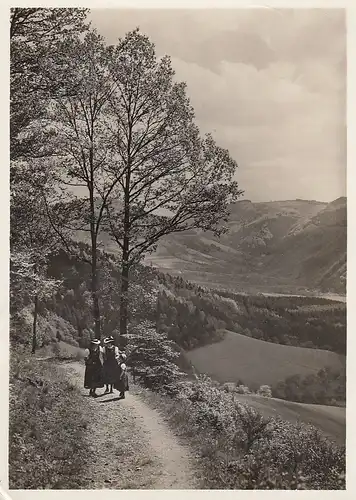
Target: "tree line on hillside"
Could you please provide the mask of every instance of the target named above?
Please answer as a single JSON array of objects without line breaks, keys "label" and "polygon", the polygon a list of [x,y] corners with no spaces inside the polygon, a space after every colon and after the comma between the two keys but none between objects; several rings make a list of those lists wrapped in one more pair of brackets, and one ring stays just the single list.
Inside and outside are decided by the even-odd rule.
[{"label": "tree line on hillside", "polygon": [[256,394],[265,397],[281,399],[300,403],[326,405],[333,406],[346,406],[346,370],[336,370],[326,366],[318,371],[317,373],[304,376],[297,374],[288,377],[284,380],[279,382],[273,386],[263,385],[256,391],[252,391],[241,379],[235,382],[230,382],[221,384],[226,392],[241,394]]},{"label": "tree line on hillside", "polygon": [[289,377],[272,387],[272,396],[278,398],[293,401],[311,404],[317,404],[337,406],[345,406],[346,402],[346,373],[334,370],[326,366],[316,374],[312,374],[302,377],[298,374]]},{"label": "tree line on hillside", "polygon": [[[198,228],[220,234],[224,232],[230,203],[236,200],[242,193],[234,179],[237,164],[228,151],[218,146],[210,134],[202,136],[195,122],[194,111],[187,95],[186,84],[175,80],[175,75],[169,56],[156,57],[154,44],[138,29],[129,32],[114,45],[107,45],[104,40],[87,22],[88,9],[76,8],[71,9],[13,8],[10,17],[10,40],[11,56],[10,75],[11,97],[10,115],[11,259],[11,291],[13,303],[17,302],[21,293],[32,297],[34,313],[33,330],[33,352],[36,348],[36,320],[41,303],[59,283],[50,278],[48,272],[50,256],[62,249],[82,259],[90,268],[90,298],[95,337],[102,336],[104,311],[99,236],[101,231],[106,231],[119,250],[120,261],[117,265],[120,275],[119,310],[119,334],[128,334],[131,275],[145,254],[153,250],[161,237],[169,233]],[[89,235],[89,253],[78,253],[73,241],[78,230]]]},{"label": "tree line on hillside", "polygon": [[[159,274],[159,280],[164,289],[159,300],[159,323],[178,344],[187,349],[222,339],[224,329],[258,339],[286,345],[329,350],[342,354],[346,354],[346,304],[332,302],[321,299],[298,297],[267,297],[238,295],[233,293],[209,290],[185,281],[180,277]],[[201,331],[196,326],[199,316],[201,321]]]}]

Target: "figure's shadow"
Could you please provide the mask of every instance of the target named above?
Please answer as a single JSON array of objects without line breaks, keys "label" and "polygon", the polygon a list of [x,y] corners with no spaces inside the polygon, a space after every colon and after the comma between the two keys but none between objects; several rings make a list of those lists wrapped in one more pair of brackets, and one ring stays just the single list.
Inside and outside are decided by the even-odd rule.
[{"label": "figure's shadow", "polygon": [[[109,394],[102,393],[104,394],[96,394],[94,397],[88,394],[83,394],[83,397],[86,397],[94,399],[98,399],[108,395]],[[123,399],[119,397],[115,397],[104,401],[99,401],[102,402],[110,401],[118,399]]]},{"label": "figure's shadow", "polygon": [[119,396],[115,397],[112,397],[112,398],[99,401],[99,403],[106,403],[122,400],[123,398]]},{"label": "figure's shadow", "polygon": [[[119,396],[115,396],[113,397],[109,398],[111,399],[100,400],[99,403],[105,403],[117,401],[125,399]],[[108,396],[108,393],[104,393],[100,394],[96,394],[96,396],[95,397],[91,396],[88,394],[83,394],[83,397],[89,397],[95,400],[96,400],[105,396]]]}]

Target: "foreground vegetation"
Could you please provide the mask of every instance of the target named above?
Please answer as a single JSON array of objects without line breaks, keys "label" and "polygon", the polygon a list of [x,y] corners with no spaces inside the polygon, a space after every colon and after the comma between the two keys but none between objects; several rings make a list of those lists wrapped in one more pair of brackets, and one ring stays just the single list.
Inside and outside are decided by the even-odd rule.
[{"label": "foreground vegetation", "polygon": [[[151,389],[139,391],[151,405],[158,406],[178,436],[188,440],[199,458],[204,489],[345,489],[345,448],[335,444],[314,427],[301,424],[293,424],[278,418],[265,418],[260,412],[249,405],[240,401],[238,395],[227,391],[225,387],[204,376],[189,381],[184,377],[177,377],[177,370],[172,368],[172,378],[168,369],[152,371],[152,367],[147,366],[148,378],[144,376],[144,367],[142,363],[138,379],[143,387],[148,385]],[[86,410],[76,388],[64,378],[64,373],[56,364],[36,361],[20,348],[12,349],[10,384],[10,488],[15,489],[75,489],[88,487],[82,478],[87,458],[92,452],[88,438]],[[74,360],[78,355],[74,348],[71,352]]]},{"label": "foreground vegetation", "polygon": [[9,465],[9,485],[11,489],[68,489],[80,487],[87,457],[90,453],[89,442],[86,434],[87,422],[85,405],[77,390],[64,376],[60,368],[52,363],[37,361],[28,355],[28,351],[14,346],[11,351],[10,392]]},{"label": "foreground vegetation", "polygon": [[199,455],[204,476],[205,489],[310,489],[331,490],[345,489],[345,448],[333,443],[314,427],[301,424],[292,424],[277,418],[265,418],[249,405],[241,403],[232,395],[206,377],[202,377],[195,381],[185,381],[175,385],[174,397],[161,393],[141,391],[142,395],[163,412],[172,426],[181,437],[187,439]]}]

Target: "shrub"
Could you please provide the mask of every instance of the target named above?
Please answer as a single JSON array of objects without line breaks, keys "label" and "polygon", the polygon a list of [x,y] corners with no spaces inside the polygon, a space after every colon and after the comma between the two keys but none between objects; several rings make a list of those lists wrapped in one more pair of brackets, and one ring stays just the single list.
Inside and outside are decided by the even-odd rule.
[{"label": "shrub", "polygon": [[133,376],[146,387],[155,390],[162,390],[170,393],[174,393],[173,384],[181,378],[183,374],[176,364],[176,362],[180,355],[180,351],[177,350],[173,341],[169,340],[164,333],[160,333],[148,322],[143,322],[132,327],[130,332],[127,336],[128,344],[126,348],[128,355],[127,362],[131,369]]},{"label": "shrub", "polygon": [[53,343],[52,348],[53,355],[56,357],[59,357],[61,353],[61,349],[59,344],[60,343],[57,342]]},{"label": "shrub", "polygon": [[228,382],[223,384],[223,388],[225,392],[229,392],[229,393],[237,391],[236,390],[236,384],[231,382]]},{"label": "shrub", "polygon": [[272,398],[272,390],[270,386],[266,385],[262,385],[258,390],[256,393],[257,395],[270,398],[271,396]]},{"label": "shrub", "polygon": [[252,392],[247,386],[243,385],[240,385],[236,386],[235,392],[239,394],[251,394]]}]

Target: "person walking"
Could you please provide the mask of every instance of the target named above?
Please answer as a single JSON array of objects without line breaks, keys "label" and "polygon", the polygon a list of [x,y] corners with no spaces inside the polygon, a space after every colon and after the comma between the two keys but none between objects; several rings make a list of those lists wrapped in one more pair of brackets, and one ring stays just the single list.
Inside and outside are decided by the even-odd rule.
[{"label": "person walking", "polygon": [[120,353],[118,347],[114,343],[114,338],[111,336],[104,339],[103,358],[103,375],[105,386],[106,384],[105,394],[109,393],[113,393],[113,387],[119,376],[119,363]]},{"label": "person walking", "polygon": [[85,354],[85,366],[86,364],[84,379],[84,387],[89,390],[89,395],[93,397],[97,397],[96,389],[104,387],[103,378],[103,360],[102,349],[100,345],[100,340],[95,339],[91,341],[89,349],[86,349]]}]

